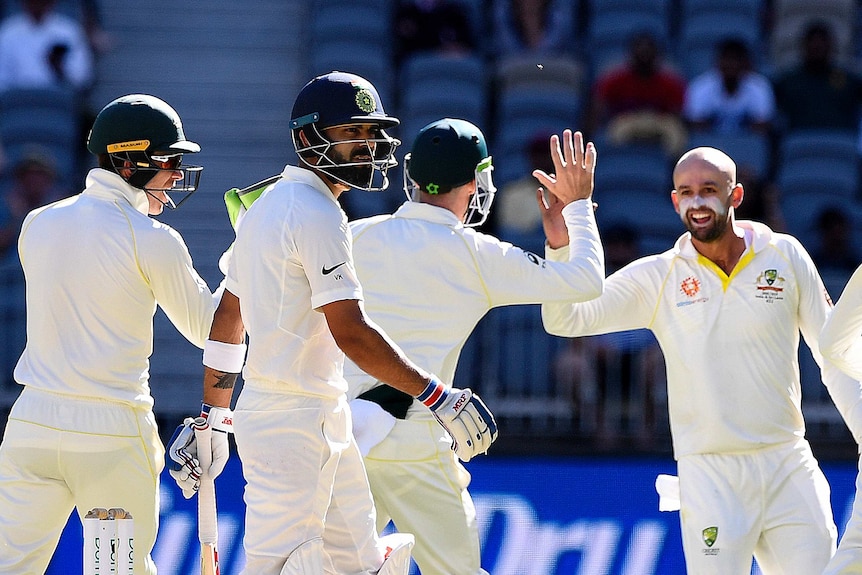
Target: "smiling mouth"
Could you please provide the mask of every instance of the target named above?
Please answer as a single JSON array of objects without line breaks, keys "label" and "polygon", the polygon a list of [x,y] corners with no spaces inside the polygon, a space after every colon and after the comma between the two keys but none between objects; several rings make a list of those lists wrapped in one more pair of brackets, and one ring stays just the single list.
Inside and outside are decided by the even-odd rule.
[{"label": "smiling mouth", "polygon": [[689,212],[688,218],[692,223],[692,224],[700,226],[708,224],[712,220],[713,216],[712,212],[697,212],[695,213]]}]

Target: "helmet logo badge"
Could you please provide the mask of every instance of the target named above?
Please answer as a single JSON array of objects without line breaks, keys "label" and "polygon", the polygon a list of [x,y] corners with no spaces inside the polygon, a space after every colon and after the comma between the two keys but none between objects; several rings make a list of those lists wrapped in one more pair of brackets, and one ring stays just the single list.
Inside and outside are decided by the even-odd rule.
[{"label": "helmet logo badge", "polygon": [[426,185],[426,191],[430,194],[435,195],[439,193],[439,184],[430,183]]},{"label": "helmet logo badge", "polygon": [[109,153],[113,153],[125,151],[145,151],[150,145],[150,140],[136,140],[134,141],[130,141],[111,144],[107,145],[106,150]]},{"label": "helmet logo badge", "polygon": [[362,111],[368,114],[372,113],[376,108],[376,104],[373,94],[366,88],[358,88],[355,97],[355,101],[358,108]]}]

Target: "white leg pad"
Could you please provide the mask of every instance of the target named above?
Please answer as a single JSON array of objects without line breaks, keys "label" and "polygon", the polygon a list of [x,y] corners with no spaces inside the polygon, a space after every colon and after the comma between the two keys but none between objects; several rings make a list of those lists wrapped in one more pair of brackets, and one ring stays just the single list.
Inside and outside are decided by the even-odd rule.
[{"label": "white leg pad", "polygon": [[410,566],[411,552],[416,540],[413,535],[408,533],[394,533],[380,538],[380,544],[385,550],[385,559],[377,575],[408,575]]},{"label": "white leg pad", "polygon": [[300,575],[312,573],[323,573],[323,566],[322,562],[323,552],[323,548],[322,539],[316,538],[305,542],[293,551],[288,557],[286,562],[280,572],[280,575]]}]

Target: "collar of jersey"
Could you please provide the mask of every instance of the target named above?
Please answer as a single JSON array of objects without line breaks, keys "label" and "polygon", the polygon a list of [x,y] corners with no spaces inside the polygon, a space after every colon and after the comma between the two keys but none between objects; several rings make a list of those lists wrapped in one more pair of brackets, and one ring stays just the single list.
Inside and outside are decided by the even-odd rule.
[{"label": "collar of jersey", "polygon": [[145,215],[149,214],[149,204],[146,193],[142,190],[132,186],[117,174],[101,168],[93,168],[88,174],[86,180],[86,187],[82,194],[109,200],[123,199],[137,211]]},{"label": "collar of jersey", "polygon": [[[746,220],[738,220],[734,223],[746,232],[746,236],[750,235],[751,239],[750,246],[748,245],[755,254],[764,249],[771,241],[773,236],[773,231],[763,223]],[[681,256],[687,258],[697,258],[699,254],[691,242],[691,235],[687,232],[678,239],[675,247]]]},{"label": "collar of jersey", "polygon": [[290,165],[286,165],[282,173],[283,181],[303,183],[319,191],[333,202],[339,204],[332,192],[323,180],[311,170]]},{"label": "collar of jersey", "polygon": [[459,220],[455,214],[448,209],[424,203],[411,201],[408,200],[401,205],[393,215],[397,217],[408,219],[416,219],[445,225],[452,228],[456,228],[463,227],[463,223]]}]

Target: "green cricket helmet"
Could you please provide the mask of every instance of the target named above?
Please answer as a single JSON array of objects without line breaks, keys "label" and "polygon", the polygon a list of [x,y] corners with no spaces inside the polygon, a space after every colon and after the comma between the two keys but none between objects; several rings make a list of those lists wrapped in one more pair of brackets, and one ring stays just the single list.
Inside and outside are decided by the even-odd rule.
[{"label": "green cricket helmet", "polygon": [[[302,88],[295,101],[292,111],[290,125],[293,145],[302,163],[346,185],[368,191],[382,191],[388,187],[387,171],[398,164],[394,156],[396,147],[402,142],[386,134],[385,129],[398,125],[401,121],[386,114],[376,88],[367,80],[355,74],[334,71],[313,79]],[[332,142],[323,132],[328,128],[353,124],[371,124],[377,126],[376,138]],[[331,148],[336,144],[351,144],[362,143],[373,152],[370,160],[337,157]],[[374,172],[380,172],[382,179],[379,185],[374,183]]]},{"label": "green cricket helmet", "polygon": [[[131,185],[146,192],[157,191],[146,186],[159,170],[181,171],[184,177],[182,183],[176,181],[171,188],[161,190],[168,196],[167,207],[176,208],[198,188],[202,166],[184,166],[182,162],[183,154],[200,152],[200,145],[186,139],[180,117],[170,105],[155,96],[140,94],[132,94],[115,99],[104,107],[96,117],[88,137],[87,148],[94,155],[108,155],[110,170],[118,173],[122,169],[130,169],[132,174],[126,179]],[[179,202],[175,203],[168,192],[186,194]]]},{"label": "green cricket helmet", "polygon": [[409,200],[417,201],[420,191],[434,195],[444,193],[475,180],[476,191],[471,198],[463,225],[470,227],[479,226],[487,220],[496,191],[492,178],[492,159],[489,155],[485,137],[479,128],[466,120],[445,118],[423,127],[414,141],[410,152],[405,157],[404,190]]}]

